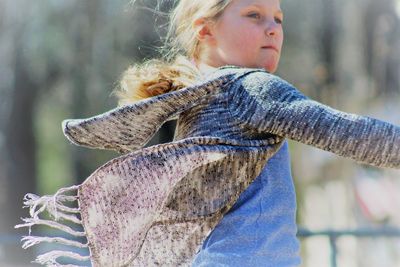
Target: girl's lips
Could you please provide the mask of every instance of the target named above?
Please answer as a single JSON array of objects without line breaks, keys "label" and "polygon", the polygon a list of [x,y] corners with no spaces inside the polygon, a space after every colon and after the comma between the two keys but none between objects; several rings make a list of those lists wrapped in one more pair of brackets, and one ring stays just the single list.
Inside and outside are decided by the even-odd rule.
[{"label": "girl's lips", "polygon": [[274,46],[270,45],[268,46],[263,46],[262,49],[271,49],[277,52],[278,54],[279,52],[279,50]]}]

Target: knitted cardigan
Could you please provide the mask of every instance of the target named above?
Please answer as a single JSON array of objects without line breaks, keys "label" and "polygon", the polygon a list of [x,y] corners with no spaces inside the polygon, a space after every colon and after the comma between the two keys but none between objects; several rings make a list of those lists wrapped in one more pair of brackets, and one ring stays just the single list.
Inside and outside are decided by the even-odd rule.
[{"label": "knitted cardigan", "polygon": [[[54,196],[39,197],[28,193],[25,198],[25,205],[29,207],[31,218],[24,219],[25,223],[16,227],[30,227],[37,224],[44,224],[72,235],[86,237],[87,244],[63,238],[25,236],[25,248],[41,242],[56,242],[89,249],[90,255],[84,256],[68,251],[51,251],[37,258],[37,262],[57,266],[57,258],[63,256],[83,261],[90,259],[93,266],[189,266],[204,240],[250,183],[259,175],[261,170],[287,138],[311,145],[360,162],[380,167],[400,168],[400,127],[372,118],[341,112],[307,98],[294,87],[280,78],[262,70],[225,66],[212,73],[206,80],[189,87],[133,103],[87,119],[63,121],[63,132],[73,144],[94,148],[115,150],[125,154],[108,162],[99,168],[80,185],[59,190]],[[164,122],[178,118],[174,142],[143,148]],[[43,219],[38,216],[45,210],[55,217],[53,221]],[[78,200],[79,208],[70,208],[65,202]],[[82,225],[83,231],[77,231],[66,222]]]}]

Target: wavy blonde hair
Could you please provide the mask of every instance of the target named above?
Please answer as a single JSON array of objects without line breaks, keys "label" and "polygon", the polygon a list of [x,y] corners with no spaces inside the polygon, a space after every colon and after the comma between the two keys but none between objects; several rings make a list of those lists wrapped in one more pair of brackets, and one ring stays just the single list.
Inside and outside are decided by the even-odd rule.
[{"label": "wavy blonde hair", "polygon": [[139,100],[186,87],[194,83],[200,76],[200,72],[190,60],[199,60],[201,53],[201,46],[194,27],[194,21],[201,18],[212,21],[216,21],[225,9],[233,0],[178,0],[175,7],[169,15],[169,25],[168,32],[161,50],[164,59],[151,59],[141,64],[137,64],[129,67],[123,74],[120,84],[115,93],[119,99],[119,105],[131,103]]}]

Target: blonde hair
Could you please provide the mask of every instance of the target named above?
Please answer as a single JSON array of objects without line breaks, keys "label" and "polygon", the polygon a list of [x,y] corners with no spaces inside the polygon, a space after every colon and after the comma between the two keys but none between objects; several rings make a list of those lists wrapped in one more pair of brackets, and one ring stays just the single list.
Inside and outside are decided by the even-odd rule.
[{"label": "blonde hair", "polygon": [[200,73],[191,61],[191,59],[198,60],[201,54],[201,47],[193,25],[194,21],[201,18],[212,21],[216,21],[225,9],[233,0],[204,0],[200,1],[188,0],[179,0],[176,6],[169,16],[169,25],[168,32],[161,50],[164,59],[155,59],[149,60],[141,64],[137,64],[130,67],[123,73],[119,86],[116,91],[116,94],[119,99],[119,105],[131,103],[139,100],[186,87],[194,83],[200,77]]}]

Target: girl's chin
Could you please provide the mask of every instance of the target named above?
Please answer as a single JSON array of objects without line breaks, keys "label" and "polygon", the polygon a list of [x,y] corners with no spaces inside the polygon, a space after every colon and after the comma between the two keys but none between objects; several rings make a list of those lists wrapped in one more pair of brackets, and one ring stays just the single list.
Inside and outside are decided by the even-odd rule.
[{"label": "girl's chin", "polygon": [[277,68],[277,64],[263,64],[262,68],[266,70],[266,71],[270,73],[274,73],[275,72]]},{"label": "girl's chin", "polygon": [[265,60],[259,61],[257,65],[261,68],[265,69],[267,72],[271,73],[275,72],[278,66],[279,59],[275,57],[268,57],[263,59]]}]

